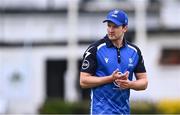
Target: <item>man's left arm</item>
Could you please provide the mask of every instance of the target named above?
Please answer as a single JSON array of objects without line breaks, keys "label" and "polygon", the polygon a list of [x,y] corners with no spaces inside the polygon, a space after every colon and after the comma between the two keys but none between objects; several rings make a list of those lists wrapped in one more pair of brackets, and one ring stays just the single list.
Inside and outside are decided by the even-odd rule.
[{"label": "man's left arm", "polygon": [[147,87],[148,83],[147,74],[145,73],[135,73],[136,80],[132,81],[130,81],[129,87],[130,89],[139,90],[145,90]]},{"label": "man's left arm", "polygon": [[119,79],[115,80],[119,86],[123,89],[133,89],[138,91],[139,90],[145,90],[147,88],[148,82],[146,70],[144,65],[144,61],[140,51],[138,47],[137,50],[139,57],[138,62],[134,70],[134,75],[135,73],[136,80],[131,81],[128,79],[129,75],[130,74],[126,74],[124,75]]},{"label": "man's left arm", "polygon": [[136,66],[134,72],[136,79],[135,81],[130,81],[130,89],[139,90],[145,90],[147,88],[148,82],[147,75],[144,63],[144,61],[143,57],[139,48],[137,48],[137,52],[139,56],[138,64]]}]

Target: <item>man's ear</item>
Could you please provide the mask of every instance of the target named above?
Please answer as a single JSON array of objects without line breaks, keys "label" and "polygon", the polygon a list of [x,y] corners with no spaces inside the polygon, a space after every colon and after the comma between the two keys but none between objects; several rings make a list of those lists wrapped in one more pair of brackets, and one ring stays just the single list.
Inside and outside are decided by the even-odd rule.
[{"label": "man's ear", "polygon": [[129,27],[125,26],[123,27],[124,33],[127,32],[128,28]]}]

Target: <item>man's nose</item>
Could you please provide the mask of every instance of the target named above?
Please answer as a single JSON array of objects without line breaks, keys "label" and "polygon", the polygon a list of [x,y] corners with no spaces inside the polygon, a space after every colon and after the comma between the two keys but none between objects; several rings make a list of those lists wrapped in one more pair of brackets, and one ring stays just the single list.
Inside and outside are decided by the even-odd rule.
[{"label": "man's nose", "polygon": [[113,32],[114,30],[111,26],[109,29],[110,32]]}]

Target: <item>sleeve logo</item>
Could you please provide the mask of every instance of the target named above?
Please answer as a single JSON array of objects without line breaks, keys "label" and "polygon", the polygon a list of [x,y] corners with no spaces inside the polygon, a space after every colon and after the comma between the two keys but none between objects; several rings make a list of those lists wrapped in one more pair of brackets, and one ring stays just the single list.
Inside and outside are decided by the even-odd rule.
[{"label": "sleeve logo", "polygon": [[88,51],[91,51],[89,50],[93,48],[91,47],[84,53],[86,54],[85,57],[86,58],[92,53]]},{"label": "sleeve logo", "polygon": [[88,68],[89,68],[89,61],[88,60],[84,60],[82,65],[82,69],[84,69],[84,70]]}]

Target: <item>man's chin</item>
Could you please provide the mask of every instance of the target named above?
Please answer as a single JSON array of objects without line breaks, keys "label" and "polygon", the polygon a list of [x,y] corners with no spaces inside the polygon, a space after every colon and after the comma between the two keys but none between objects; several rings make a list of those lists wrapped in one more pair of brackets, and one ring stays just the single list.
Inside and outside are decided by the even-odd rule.
[{"label": "man's chin", "polygon": [[109,35],[107,36],[111,39],[114,39],[116,37]]},{"label": "man's chin", "polygon": [[109,36],[109,39],[112,40],[116,40],[116,37],[112,36]]}]

